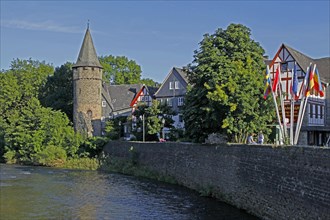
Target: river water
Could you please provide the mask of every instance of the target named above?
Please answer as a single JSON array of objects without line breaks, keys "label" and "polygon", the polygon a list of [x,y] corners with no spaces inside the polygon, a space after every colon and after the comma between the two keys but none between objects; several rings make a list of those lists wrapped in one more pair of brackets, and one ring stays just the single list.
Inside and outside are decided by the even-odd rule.
[{"label": "river water", "polygon": [[199,194],[186,188],[141,178],[117,174],[105,173],[93,171],[70,170],[39,167],[34,167],[0,164],[0,219],[6,220],[41,219],[155,219],[225,219],[250,220],[258,218],[249,215],[233,207],[210,198],[200,197]]}]

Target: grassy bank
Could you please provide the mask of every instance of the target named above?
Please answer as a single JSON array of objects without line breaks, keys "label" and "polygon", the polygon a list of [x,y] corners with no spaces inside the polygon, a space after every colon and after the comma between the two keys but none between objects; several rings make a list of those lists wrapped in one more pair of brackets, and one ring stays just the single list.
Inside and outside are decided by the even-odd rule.
[{"label": "grassy bank", "polygon": [[92,170],[96,170],[100,168],[100,163],[99,159],[95,158],[69,158],[69,159],[64,162],[64,163],[56,167],[62,168],[73,169]]}]

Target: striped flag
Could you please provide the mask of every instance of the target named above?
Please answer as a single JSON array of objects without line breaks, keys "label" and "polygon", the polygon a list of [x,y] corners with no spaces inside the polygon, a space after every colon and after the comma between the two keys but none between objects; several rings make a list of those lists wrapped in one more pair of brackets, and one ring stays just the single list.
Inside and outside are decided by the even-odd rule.
[{"label": "striped flag", "polygon": [[[311,67],[309,70],[308,78],[307,80],[307,84],[305,96],[307,97],[311,95],[310,94],[312,90],[313,89],[315,84],[314,82],[314,78],[316,65],[314,63],[314,68]],[[307,78],[307,75],[306,76]]]},{"label": "striped flag", "polygon": [[268,65],[267,65],[265,77],[265,81],[264,94],[264,99],[266,100],[269,93],[270,93],[271,89],[270,85],[271,83],[270,78],[269,69]]},{"label": "striped flag", "polygon": [[279,83],[279,79],[280,75],[279,77],[280,73],[280,63],[276,71],[272,87],[272,91],[275,92],[277,89]]},{"label": "striped flag", "polygon": [[323,91],[322,86],[319,75],[318,70],[316,67],[315,73],[313,78],[314,84],[314,90],[318,92],[319,96],[322,97],[324,96],[324,92]]}]

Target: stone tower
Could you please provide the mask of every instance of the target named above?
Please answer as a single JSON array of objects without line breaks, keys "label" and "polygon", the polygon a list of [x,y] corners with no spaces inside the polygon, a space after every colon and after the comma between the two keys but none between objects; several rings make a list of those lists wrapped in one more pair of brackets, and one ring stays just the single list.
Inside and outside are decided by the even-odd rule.
[{"label": "stone tower", "polygon": [[101,136],[101,124],[102,108],[101,104],[102,90],[102,75],[103,69],[97,57],[96,51],[93,43],[89,28],[89,26],[86,31],[76,64],[73,65],[73,110],[74,128],[76,132],[79,132],[88,136]]}]

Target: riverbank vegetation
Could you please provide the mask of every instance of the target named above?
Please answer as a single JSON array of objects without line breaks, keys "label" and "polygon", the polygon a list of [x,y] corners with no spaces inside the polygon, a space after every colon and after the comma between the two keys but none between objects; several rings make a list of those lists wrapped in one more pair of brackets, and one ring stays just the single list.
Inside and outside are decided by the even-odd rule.
[{"label": "riverbank vegetation", "polygon": [[[0,162],[65,167],[87,167],[92,170],[100,166],[98,159],[104,145],[110,139],[117,139],[121,137],[124,120],[109,122],[106,131],[106,138],[90,138],[74,132],[72,121],[73,102],[72,63],[66,63],[56,68],[49,64],[31,59],[25,60],[16,59],[12,61],[10,69],[0,71]],[[231,24],[225,30],[221,29],[216,30],[214,34],[205,34],[199,49],[195,51],[194,60],[187,68],[190,87],[186,95],[182,113],[185,124],[185,132],[177,132],[176,138],[199,142],[204,142],[208,135],[218,133],[225,136],[229,142],[243,143],[247,133],[262,130],[266,136],[271,132],[267,125],[273,121],[274,112],[271,108],[271,101],[262,99],[263,88],[264,50],[258,43],[251,39],[250,29],[241,24]],[[100,60],[104,68],[104,81],[118,84],[127,83],[146,83],[152,86],[159,85],[149,79],[141,79],[141,67],[125,57],[115,57],[111,56],[101,56]],[[161,106],[156,103],[147,109],[140,105],[135,112],[138,128],[142,127],[144,117],[147,137],[158,140],[157,134],[164,127],[171,127],[173,121],[170,117],[175,114],[169,111],[168,106]],[[142,128],[140,132],[135,134],[136,139],[142,139]]]},{"label": "riverbank vegetation", "polygon": [[1,70],[0,79],[0,154],[1,162],[61,167],[97,169],[99,165],[97,157],[102,150],[104,145],[108,140],[105,138],[87,138],[80,134],[75,133],[70,119],[71,115],[72,98],[66,100],[65,96],[72,97],[69,91],[65,87],[69,86],[69,82],[60,82],[67,77],[69,81],[72,77],[71,64],[67,64],[55,69],[50,65],[43,62],[31,60],[21,60],[17,59],[12,62],[10,70]]}]

